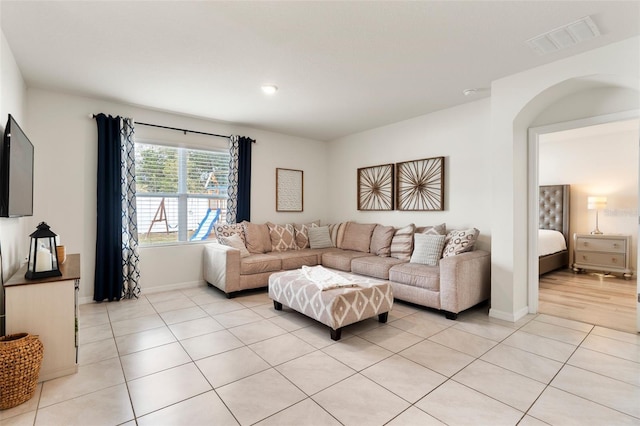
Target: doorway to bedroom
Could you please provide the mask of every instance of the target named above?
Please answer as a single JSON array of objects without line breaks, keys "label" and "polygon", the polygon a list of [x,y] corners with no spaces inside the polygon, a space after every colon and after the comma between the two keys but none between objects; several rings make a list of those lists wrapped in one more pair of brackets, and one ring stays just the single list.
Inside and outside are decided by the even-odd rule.
[{"label": "doorway to bedroom", "polygon": [[[630,332],[637,332],[637,292],[638,240],[638,192],[640,120],[634,118],[542,134],[538,137],[538,185],[569,185],[569,230],[567,239],[568,263],[539,277],[538,296],[538,312]],[[599,264],[575,273],[573,269],[576,238],[580,245],[610,243],[616,247],[623,247],[613,253],[606,247],[602,253],[588,253],[589,261]],[[633,271],[632,279],[625,279],[620,271],[626,267]],[[600,204],[594,204],[594,197],[599,197]],[[546,245],[539,239],[538,249]],[[626,235],[631,243],[624,244]],[[580,260],[585,254],[579,251]],[[592,234],[599,231],[604,234]]]}]

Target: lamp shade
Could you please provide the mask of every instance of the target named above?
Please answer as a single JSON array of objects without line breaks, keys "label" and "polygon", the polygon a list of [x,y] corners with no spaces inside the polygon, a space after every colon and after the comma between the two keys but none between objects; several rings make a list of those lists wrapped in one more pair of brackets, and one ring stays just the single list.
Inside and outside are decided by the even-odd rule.
[{"label": "lamp shade", "polygon": [[607,197],[601,196],[589,196],[587,202],[588,200],[588,209],[591,210],[595,210],[604,209],[607,205]]}]

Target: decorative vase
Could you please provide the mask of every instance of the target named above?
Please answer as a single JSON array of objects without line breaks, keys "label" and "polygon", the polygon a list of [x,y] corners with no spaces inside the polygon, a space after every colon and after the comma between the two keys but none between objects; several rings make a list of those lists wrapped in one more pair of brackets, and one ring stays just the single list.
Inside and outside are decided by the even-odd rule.
[{"label": "decorative vase", "polygon": [[43,345],[38,336],[25,333],[19,333],[0,337],[0,410],[11,408],[21,404],[32,398],[36,390],[43,354]]},{"label": "decorative vase", "polygon": [[56,246],[57,256],[59,264],[63,264],[65,262],[66,258],[66,249],[64,245],[59,245],[61,246]]}]

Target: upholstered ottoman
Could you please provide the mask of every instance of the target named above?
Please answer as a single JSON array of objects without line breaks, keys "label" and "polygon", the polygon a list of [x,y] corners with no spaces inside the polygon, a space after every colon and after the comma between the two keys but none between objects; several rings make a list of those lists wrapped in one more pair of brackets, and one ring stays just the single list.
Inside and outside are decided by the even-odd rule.
[{"label": "upholstered ottoman", "polygon": [[[339,340],[341,336],[341,331],[343,327],[377,315],[380,322],[385,323],[393,304],[393,296],[390,284],[386,281],[366,277],[339,271],[331,271],[340,276],[341,285],[334,288],[322,289],[305,275],[302,269],[274,273],[269,277],[268,292],[276,310],[281,310],[283,305],[314,319],[330,327],[332,340]],[[342,286],[347,281],[353,284],[347,286]]]}]

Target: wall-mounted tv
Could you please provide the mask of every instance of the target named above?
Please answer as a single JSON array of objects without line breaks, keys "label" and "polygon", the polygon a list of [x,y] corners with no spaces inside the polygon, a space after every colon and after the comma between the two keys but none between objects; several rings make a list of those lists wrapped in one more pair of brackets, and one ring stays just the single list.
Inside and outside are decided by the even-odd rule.
[{"label": "wall-mounted tv", "polygon": [[33,179],[34,147],[13,117],[9,114],[0,151],[0,217],[10,217],[33,216]]}]

